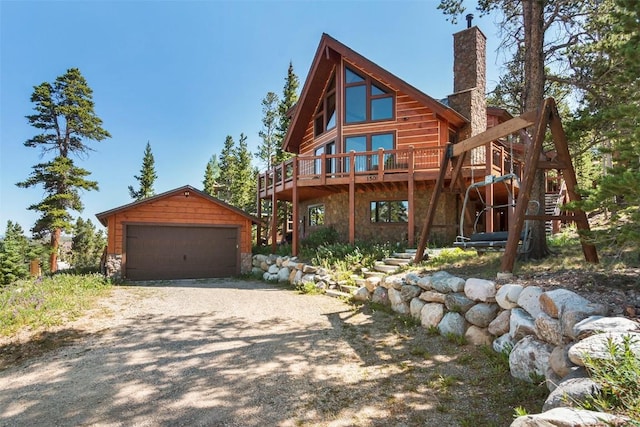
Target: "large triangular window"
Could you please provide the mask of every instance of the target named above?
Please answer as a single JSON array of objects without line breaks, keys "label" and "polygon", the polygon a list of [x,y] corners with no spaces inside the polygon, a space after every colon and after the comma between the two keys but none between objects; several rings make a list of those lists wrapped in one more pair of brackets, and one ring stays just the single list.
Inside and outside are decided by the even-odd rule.
[{"label": "large triangular window", "polygon": [[345,123],[356,123],[369,121],[390,120],[394,118],[394,93],[377,83],[348,67],[345,67]]},{"label": "large triangular window", "polygon": [[335,72],[331,78],[323,96],[316,110],[314,121],[314,135],[317,136],[336,127],[336,85]]}]

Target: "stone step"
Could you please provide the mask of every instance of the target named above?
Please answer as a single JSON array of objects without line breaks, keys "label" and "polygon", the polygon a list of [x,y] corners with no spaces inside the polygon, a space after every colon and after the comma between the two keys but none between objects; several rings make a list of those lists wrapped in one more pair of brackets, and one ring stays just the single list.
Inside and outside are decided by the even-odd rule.
[{"label": "stone step", "polygon": [[394,258],[399,258],[409,260],[413,259],[415,256],[415,251],[412,253],[407,252],[397,253],[393,253],[392,256]]},{"label": "stone step", "polygon": [[399,258],[387,258],[383,259],[383,262],[388,265],[403,266],[407,265],[411,262],[407,259]]},{"label": "stone step", "polygon": [[351,295],[355,294],[355,293],[358,289],[358,287],[357,286],[345,285],[339,285],[339,289],[341,292],[348,293]]},{"label": "stone step", "polygon": [[347,293],[333,289],[327,289],[325,293],[326,295],[337,298],[347,298],[347,299],[352,297],[352,294],[348,293]]},{"label": "stone step", "polygon": [[381,278],[385,276],[386,274],[382,272],[376,271],[365,271],[367,272],[363,272],[365,279],[368,278],[373,277],[377,277]]},{"label": "stone step", "polygon": [[393,265],[388,265],[383,263],[379,263],[374,266],[374,270],[384,273],[388,274],[396,272],[398,268],[398,266]]}]

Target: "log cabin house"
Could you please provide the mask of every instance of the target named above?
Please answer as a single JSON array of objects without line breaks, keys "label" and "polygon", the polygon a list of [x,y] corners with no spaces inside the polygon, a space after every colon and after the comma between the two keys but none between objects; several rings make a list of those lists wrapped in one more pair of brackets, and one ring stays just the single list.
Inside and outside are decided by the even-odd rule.
[{"label": "log cabin house", "polygon": [[[297,255],[300,240],[319,227],[334,227],[346,241],[401,241],[414,248],[440,167],[446,143],[460,141],[512,118],[504,109],[486,107],[486,39],[483,33],[469,22],[468,28],[454,35],[454,93],[445,100],[436,100],[326,34],[322,36],[298,102],[290,111],[291,123],[283,144],[284,151],[294,154],[293,158],[260,174],[258,180],[258,199],[271,201],[272,213],[282,200],[291,203],[289,230],[292,235],[292,253]],[[494,141],[474,150],[463,170],[467,182],[483,180],[486,175],[500,176],[510,172],[520,174],[521,166],[506,141]],[[448,245],[456,238],[462,202],[460,194],[446,193],[441,197],[433,226],[432,241]],[[481,226],[487,231],[507,230],[509,211],[495,209],[483,218]],[[509,193],[487,185],[484,197],[489,205],[505,203]],[[278,238],[277,229],[284,227],[272,215],[267,239],[275,245]]]}]

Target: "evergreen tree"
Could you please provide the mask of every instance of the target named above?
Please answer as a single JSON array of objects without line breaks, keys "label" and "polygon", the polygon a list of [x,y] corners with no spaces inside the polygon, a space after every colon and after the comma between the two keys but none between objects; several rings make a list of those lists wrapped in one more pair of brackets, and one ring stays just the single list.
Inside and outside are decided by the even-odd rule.
[{"label": "evergreen tree", "polygon": [[98,268],[102,254],[106,243],[106,239],[102,230],[96,230],[96,228],[89,218],[86,222],[79,216],[75,223],[72,240],[72,263],[74,267],[84,269],[88,268],[93,269]]},{"label": "evergreen tree", "polygon": [[219,156],[219,162],[220,173],[219,186],[217,192],[217,197],[223,201],[231,204],[231,199],[232,195],[231,190],[234,175],[236,169],[235,142],[232,136],[228,135],[225,140],[223,148]]},{"label": "evergreen tree", "polygon": [[251,159],[251,154],[248,148],[246,135],[241,134],[238,145],[233,152],[234,158],[234,168],[230,185],[231,193],[230,204],[251,213],[255,213],[256,209],[255,199],[256,201],[255,190],[257,186],[256,179],[256,171],[252,168]]},{"label": "evergreen tree", "polygon": [[131,197],[136,200],[141,200],[152,196],[155,194],[153,185],[157,177],[155,170],[155,162],[149,141],[147,142],[144,154],[143,161],[139,176],[135,175],[133,176],[139,183],[139,190],[134,190],[133,186],[129,186],[128,189]]},{"label": "evergreen tree", "polygon": [[46,195],[44,200],[28,208],[42,213],[32,229],[33,234],[41,238],[47,234],[50,238],[50,253],[49,264],[52,272],[57,271],[57,256],[62,230],[71,230],[72,220],[69,210],[82,211],[83,207],[78,190],[98,190],[97,182],[84,179],[91,173],[74,165],[70,155],[86,155],[91,149],[82,140],[101,141],[111,136],[102,126],[102,120],[95,114],[91,89],[77,68],[71,68],[63,75],[57,78],[53,84],[45,82],[35,87],[31,99],[34,104],[35,114],[27,116],[28,123],[41,132],[25,142],[24,146],[41,149],[43,155],[51,150],[55,155],[53,160],[35,165],[29,179],[16,185],[24,188],[42,185]]},{"label": "evergreen tree", "polygon": [[290,62],[285,80],[285,84],[283,88],[283,95],[278,107],[279,113],[279,120],[277,128],[277,135],[278,145],[276,151],[276,163],[281,162],[291,157],[291,154],[283,151],[282,146],[290,124],[291,119],[288,114],[293,106],[295,105],[298,99],[298,94],[299,80],[294,71],[292,63]]},{"label": "evergreen tree", "polygon": [[259,133],[261,140],[256,157],[261,160],[265,169],[270,169],[272,168],[276,153],[282,143],[282,139],[279,134],[279,123],[280,117],[279,108],[280,102],[277,95],[273,92],[268,92],[262,102],[262,111],[263,115],[262,122],[262,129]]},{"label": "evergreen tree", "polygon": [[0,285],[8,285],[17,280],[27,277],[29,273],[28,265],[29,261],[29,243],[20,225],[9,220],[7,223],[4,239],[0,242]]},{"label": "evergreen tree", "polygon": [[215,156],[212,156],[208,163],[206,167],[205,172],[203,183],[204,188],[203,191],[208,194],[212,196],[216,196],[218,185],[218,181],[220,177],[220,168],[217,160]]}]

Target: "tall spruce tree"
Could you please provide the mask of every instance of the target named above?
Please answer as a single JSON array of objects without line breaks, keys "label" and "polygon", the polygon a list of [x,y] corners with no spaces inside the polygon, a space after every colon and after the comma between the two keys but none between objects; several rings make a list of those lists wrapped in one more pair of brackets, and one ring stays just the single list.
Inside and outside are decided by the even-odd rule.
[{"label": "tall spruce tree", "polygon": [[281,162],[291,157],[291,154],[284,151],[282,146],[290,124],[291,119],[289,115],[291,109],[296,103],[298,99],[298,94],[299,80],[296,74],[295,74],[292,62],[290,62],[288,68],[282,95],[278,108],[279,114],[279,119],[277,129],[277,134],[278,146],[276,150],[276,162]]},{"label": "tall spruce tree", "polygon": [[134,178],[138,181],[139,189],[135,190],[133,186],[128,186],[129,193],[132,198],[136,200],[141,200],[153,196],[155,193],[153,185],[157,177],[155,170],[155,162],[150,143],[147,142],[144,153],[143,161],[139,176],[134,174]]},{"label": "tall spruce tree", "polygon": [[208,194],[212,196],[216,196],[218,186],[218,182],[220,177],[220,168],[217,160],[215,156],[212,156],[206,166],[203,183],[203,191]]},{"label": "tall spruce tree", "polygon": [[218,161],[220,172],[219,186],[216,193],[218,198],[227,203],[231,203],[232,194],[231,191],[233,181],[236,168],[235,143],[232,136],[228,135],[225,140],[224,146],[219,156]]},{"label": "tall spruce tree", "polygon": [[0,285],[8,285],[17,280],[27,277],[29,272],[28,268],[29,256],[29,242],[20,225],[9,220],[7,223],[4,239],[0,243]]},{"label": "tall spruce tree", "polygon": [[234,151],[235,165],[231,182],[231,199],[230,201],[232,205],[253,214],[256,210],[255,203],[256,172],[252,167],[251,158],[251,154],[248,148],[247,141],[247,136],[241,133],[238,144]]},{"label": "tall spruce tree", "polygon": [[85,179],[91,173],[74,165],[70,155],[85,156],[91,149],[83,140],[101,141],[111,136],[102,126],[102,121],[95,113],[92,92],[85,79],[77,68],[71,68],[63,75],[58,77],[53,84],[45,82],[35,87],[30,101],[34,104],[35,114],[26,116],[29,123],[40,132],[23,144],[28,147],[40,148],[43,156],[49,152],[54,152],[54,158],[50,161],[36,164],[29,178],[17,185],[24,188],[42,185],[45,191],[45,198],[39,203],[31,205],[28,209],[38,211],[41,215],[32,229],[36,237],[50,236],[50,268],[53,273],[57,270],[57,254],[63,230],[70,231],[73,225],[70,210],[81,212],[83,208],[80,196],[80,190],[98,190],[97,182]]},{"label": "tall spruce tree", "polygon": [[266,169],[271,169],[274,163],[276,154],[281,145],[282,141],[279,130],[280,114],[279,109],[280,101],[274,92],[268,92],[262,102],[262,111],[263,115],[262,122],[262,128],[259,133],[261,140],[256,156],[262,162],[262,166]]}]

